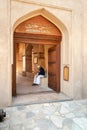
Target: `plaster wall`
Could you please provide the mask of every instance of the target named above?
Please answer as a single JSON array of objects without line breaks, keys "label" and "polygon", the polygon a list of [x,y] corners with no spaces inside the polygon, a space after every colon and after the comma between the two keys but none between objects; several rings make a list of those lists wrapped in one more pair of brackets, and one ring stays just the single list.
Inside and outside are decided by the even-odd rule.
[{"label": "plaster wall", "polygon": [[[69,82],[64,82],[63,77],[63,69],[64,65],[68,64],[71,68],[71,58],[68,57],[71,56],[71,50],[69,54],[69,48],[66,48],[72,45],[70,44],[72,43],[69,43],[71,39],[71,35],[70,36],[68,39],[68,35],[67,38],[63,35],[67,35],[67,33],[70,33],[71,34],[72,26],[72,12],[69,8],[69,11],[66,7],[66,9],[45,6],[44,6],[44,2],[42,7],[40,4],[31,4],[24,2],[12,1],[11,6],[11,11],[12,9],[11,16],[11,24],[12,28],[14,28],[20,23],[24,20],[28,20],[27,19],[32,17],[32,16],[40,14],[40,13],[44,16],[49,20],[51,19],[52,22],[61,30],[63,37],[61,45],[61,91],[68,95],[68,96],[73,97],[73,93],[71,83],[70,81],[72,77],[70,75],[70,79]],[[30,13],[34,11],[35,10],[38,12],[34,12],[37,14],[32,13],[32,14]],[[50,16],[51,13],[54,16]],[[49,12],[47,15],[46,10],[48,12]],[[64,28],[63,26],[65,25],[66,27]],[[41,12],[37,11],[40,10],[41,10]],[[56,17],[56,19],[53,18]],[[59,19],[58,20],[58,21],[55,20]],[[64,29],[67,28],[66,30]],[[46,11],[44,11],[45,9]],[[65,16],[66,14],[66,18]],[[43,9],[44,7],[44,10]],[[23,16],[23,19],[22,18]],[[17,21],[19,22],[16,22]]]},{"label": "plaster wall", "polygon": [[[35,10],[43,9],[47,11],[55,17],[56,17],[56,20],[51,16],[42,10],[42,14],[50,20],[51,19],[54,24],[61,30],[62,34],[61,51],[61,91],[63,92],[72,98],[79,99],[82,97],[82,79],[81,81],[82,71],[81,57],[82,55],[81,45],[82,38],[81,40],[82,30],[82,15],[81,4],[75,4],[79,2],[78,1],[72,2],[74,1],[68,1],[66,2],[63,0],[61,2],[57,1],[53,2],[52,0],[49,5],[48,3],[49,1],[47,0],[46,2],[42,1],[39,1],[37,2],[34,0],[31,2],[27,0],[23,1],[23,0],[19,2],[14,0],[11,4],[11,11],[12,9],[11,16],[11,24],[12,28],[14,27],[22,21],[27,19],[32,16],[34,16],[34,14],[35,13],[29,14]],[[69,81],[67,82],[63,80],[63,67],[68,64],[70,72],[69,73]],[[18,23],[14,25],[14,22],[15,24],[17,20],[19,23]],[[37,10],[37,16],[39,12]],[[21,18],[24,16],[25,16],[23,19]],[[65,27],[65,28],[63,27],[64,25]],[[79,57],[81,58],[76,58]],[[77,93],[78,90],[78,95]],[[52,17],[52,19],[50,18]],[[57,20],[59,21],[56,21]]]},{"label": "plaster wall", "polygon": [[[0,42],[0,60],[3,62],[0,62],[0,105],[7,105],[11,103],[12,96],[11,95],[11,70],[11,66],[13,62],[13,33],[16,26],[20,23],[35,15],[41,14],[50,20],[60,29],[62,33],[61,52],[61,91],[63,92],[70,97],[76,99],[81,99],[83,94],[84,99],[87,95],[85,91],[86,89],[87,91],[86,85],[87,87],[87,82],[86,80],[87,74],[86,72],[87,68],[86,64],[87,60],[86,42],[87,40],[86,36],[87,32],[86,28],[87,26],[87,22],[86,24],[87,18],[86,7],[85,3],[87,3],[86,0],[82,1],[85,4],[82,7],[82,3],[78,0],[73,1],[71,0],[66,0],[68,1],[62,0],[54,0],[56,1],[50,0],[45,0],[47,1],[41,0],[31,0],[33,1],[27,0],[11,0],[11,6],[10,4],[10,0],[4,1],[6,0],[2,0],[0,6],[1,10],[0,13],[1,19],[2,17],[0,24],[1,37]],[[68,64],[70,70],[69,75],[69,81],[64,81],[63,78],[63,67]],[[3,98],[5,94],[6,98]],[[11,35],[10,32],[10,27],[11,29]],[[34,13],[35,9],[37,11]],[[83,77],[84,75],[84,81],[83,79],[82,75]],[[10,14],[11,12],[11,16],[10,18]],[[10,45],[10,41],[11,39],[11,43]],[[84,67],[84,69],[81,68]],[[82,50],[83,47],[83,52]]]},{"label": "plaster wall", "polygon": [[83,70],[83,74],[82,77],[83,75],[82,81],[83,79],[83,89],[82,87],[83,91],[82,90],[83,93],[82,94],[83,98],[87,98],[87,1],[86,0],[82,1],[84,0],[81,0],[83,7],[83,29],[82,34],[83,32],[82,37],[82,42],[83,46],[82,49],[83,53],[82,58]]},{"label": "plaster wall", "polygon": [[4,1],[0,1],[0,106],[3,107],[11,103],[12,96],[11,95],[11,65],[10,60],[11,50],[10,45],[11,47],[10,40],[10,0],[2,0]]}]

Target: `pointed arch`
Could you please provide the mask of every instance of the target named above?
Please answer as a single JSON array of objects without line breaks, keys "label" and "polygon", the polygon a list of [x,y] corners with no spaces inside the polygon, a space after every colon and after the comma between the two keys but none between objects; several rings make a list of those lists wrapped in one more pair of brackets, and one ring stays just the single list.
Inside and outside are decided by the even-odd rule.
[{"label": "pointed arch", "polygon": [[62,22],[58,17],[55,16],[46,9],[44,8],[40,8],[42,9],[35,10],[31,12],[30,12],[23,16],[18,19],[14,24],[13,29],[13,33],[14,31],[19,24],[33,17],[40,15],[42,16],[51,22],[61,31],[62,35],[62,41],[61,41],[64,45],[64,47],[62,47],[64,51],[63,54],[62,59],[64,59],[63,62],[65,64],[69,64],[69,35],[68,30],[64,23],[63,24],[63,20]]},{"label": "pointed arch", "polygon": [[36,10],[29,13],[23,16],[17,20],[13,27],[13,32],[17,26],[21,23],[33,17],[40,15],[47,19],[51,22],[57,27],[59,28],[62,33],[67,32],[68,33],[66,26],[64,25],[62,21],[61,21],[51,13],[45,9],[43,8]]}]

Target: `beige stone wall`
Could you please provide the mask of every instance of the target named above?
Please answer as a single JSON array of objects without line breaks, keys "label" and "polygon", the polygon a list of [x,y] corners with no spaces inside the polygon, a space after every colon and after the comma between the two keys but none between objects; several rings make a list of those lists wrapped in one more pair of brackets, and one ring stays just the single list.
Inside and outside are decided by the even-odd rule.
[{"label": "beige stone wall", "polygon": [[[61,91],[63,92],[72,98],[77,99],[83,98],[82,97],[82,36],[82,7],[80,1],[78,0],[75,1],[69,0],[66,2],[65,0],[59,1],[60,0],[55,0],[55,2],[51,0],[49,5],[49,0],[45,1],[38,0],[38,2],[35,0],[32,1],[32,2],[28,0],[22,0],[19,2],[14,0],[13,2],[12,0],[12,14],[11,21],[12,27],[16,27],[18,24],[27,19],[32,17],[33,16],[40,14],[49,19],[53,23],[61,30],[63,38],[62,37],[61,48]],[[70,72],[69,73],[69,81],[67,82],[63,80],[63,67],[68,64]],[[25,8],[24,9],[24,10],[21,9]],[[18,12],[20,13],[17,13]],[[80,58],[77,58],[78,57]]]},{"label": "beige stone wall", "polygon": [[12,96],[11,95],[11,67],[10,58],[11,52],[10,54],[11,50],[10,37],[10,0],[2,0],[4,1],[0,1],[0,106],[2,107],[7,105],[11,103]]},{"label": "beige stone wall", "polygon": [[[27,20],[27,19],[32,17],[32,16],[40,14],[45,17],[53,23],[61,30],[63,37],[61,45],[61,91],[70,96],[71,97],[73,97],[73,91],[72,91],[73,89],[71,83],[72,85],[72,78],[70,75],[70,81],[68,82],[64,82],[63,77],[63,66],[67,64],[69,64],[69,66],[72,67],[70,64],[71,64],[71,58],[70,59],[69,56],[71,57],[71,55],[72,51],[69,52],[69,48],[71,48],[71,35],[70,37],[68,36],[71,32],[72,26],[72,10],[68,7],[69,8],[65,7],[64,8],[60,5],[57,7],[55,3],[50,5],[48,5],[48,2],[46,5],[44,4],[46,3],[42,2],[43,5],[45,5],[45,6],[41,6],[42,5],[38,3],[40,2],[36,2],[36,4],[24,2],[22,3],[23,2],[12,1],[11,6],[12,4],[11,8],[12,12],[11,13],[11,21],[12,29],[14,26],[14,28],[20,23],[25,20]],[[66,86],[69,86],[67,90]],[[24,8],[24,10],[21,9]],[[44,7],[44,11],[43,9]]]},{"label": "beige stone wall", "polygon": [[[2,0],[0,6],[0,10],[1,8],[0,14],[1,18],[0,25],[0,32],[1,30],[0,37],[1,35],[0,42],[0,85],[0,105],[10,104],[12,98],[11,93],[11,65],[13,62],[13,40],[12,35],[15,28],[20,23],[29,18],[36,15],[41,14],[53,23],[61,30],[63,38],[62,37],[61,48],[61,91],[63,92],[70,97],[76,99],[80,99],[83,97],[87,97],[87,92],[86,94],[87,88],[87,43],[86,45],[87,39],[87,4],[86,0],[58,0],[52,1],[54,0],[45,0],[47,1],[41,0],[15,0],[11,0],[11,10],[10,7],[10,0],[4,1],[6,0]],[[69,81],[64,81],[63,78],[63,66],[68,65],[70,69],[69,76]],[[11,14],[11,21],[10,18],[10,12]],[[11,36],[10,33],[10,27],[11,29]],[[10,41],[11,39],[11,43],[10,45]]]},{"label": "beige stone wall", "polygon": [[83,83],[83,88],[82,86],[83,92],[83,98],[87,98],[87,1],[85,0],[83,0],[85,1],[81,0],[83,7],[83,29],[82,40],[83,48],[82,46],[83,53],[82,57],[83,71],[83,76],[82,74],[83,79],[82,77]]}]

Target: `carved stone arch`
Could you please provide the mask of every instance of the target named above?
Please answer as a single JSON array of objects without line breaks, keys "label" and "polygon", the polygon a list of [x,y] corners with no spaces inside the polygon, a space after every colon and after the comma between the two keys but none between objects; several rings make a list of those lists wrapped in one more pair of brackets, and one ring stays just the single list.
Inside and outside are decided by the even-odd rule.
[{"label": "carved stone arch", "polygon": [[[61,41],[63,44],[65,46],[60,48],[64,48],[62,49],[64,50],[62,56],[63,54],[62,60],[63,58],[63,63],[65,64],[69,64],[69,34],[67,29],[63,22],[64,21],[62,21],[57,17],[55,16],[46,9],[44,8],[40,8],[42,9],[35,10],[31,12],[30,12],[27,14],[23,16],[17,20],[13,27],[13,33],[14,31],[19,24],[33,17],[40,15],[42,16],[51,22],[61,31],[62,35],[62,41]],[[62,46],[62,44],[60,45]]]},{"label": "carved stone arch", "polygon": [[63,22],[51,13],[45,9],[43,8],[36,10],[29,13],[23,16],[17,20],[13,27],[13,32],[17,26],[21,23],[31,18],[36,16],[41,15],[45,18],[52,22],[55,26],[59,28],[62,33],[67,32],[68,33],[67,29]]}]

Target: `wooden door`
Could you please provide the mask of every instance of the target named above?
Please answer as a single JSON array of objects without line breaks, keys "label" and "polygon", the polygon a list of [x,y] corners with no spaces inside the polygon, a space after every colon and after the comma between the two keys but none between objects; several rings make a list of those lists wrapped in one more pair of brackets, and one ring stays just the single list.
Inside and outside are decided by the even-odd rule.
[{"label": "wooden door", "polygon": [[26,56],[26,72],[28,72],[32,73],[32,47],[33,49],[32,45],[28,44],[25,43],[27,47],[26,48],[26,52],[25,50]]},{"label": "wooden door", "polygon": [[13,53],[13,58],[12,71],[12,96],[16,96],[16,44],[14,42]]},{"label": "wooden door", "polygon": [[58,46],[53,47],[48,50],[48,86],[54,90],[58,92],[60,91],[60,44],[56,45]]}]

